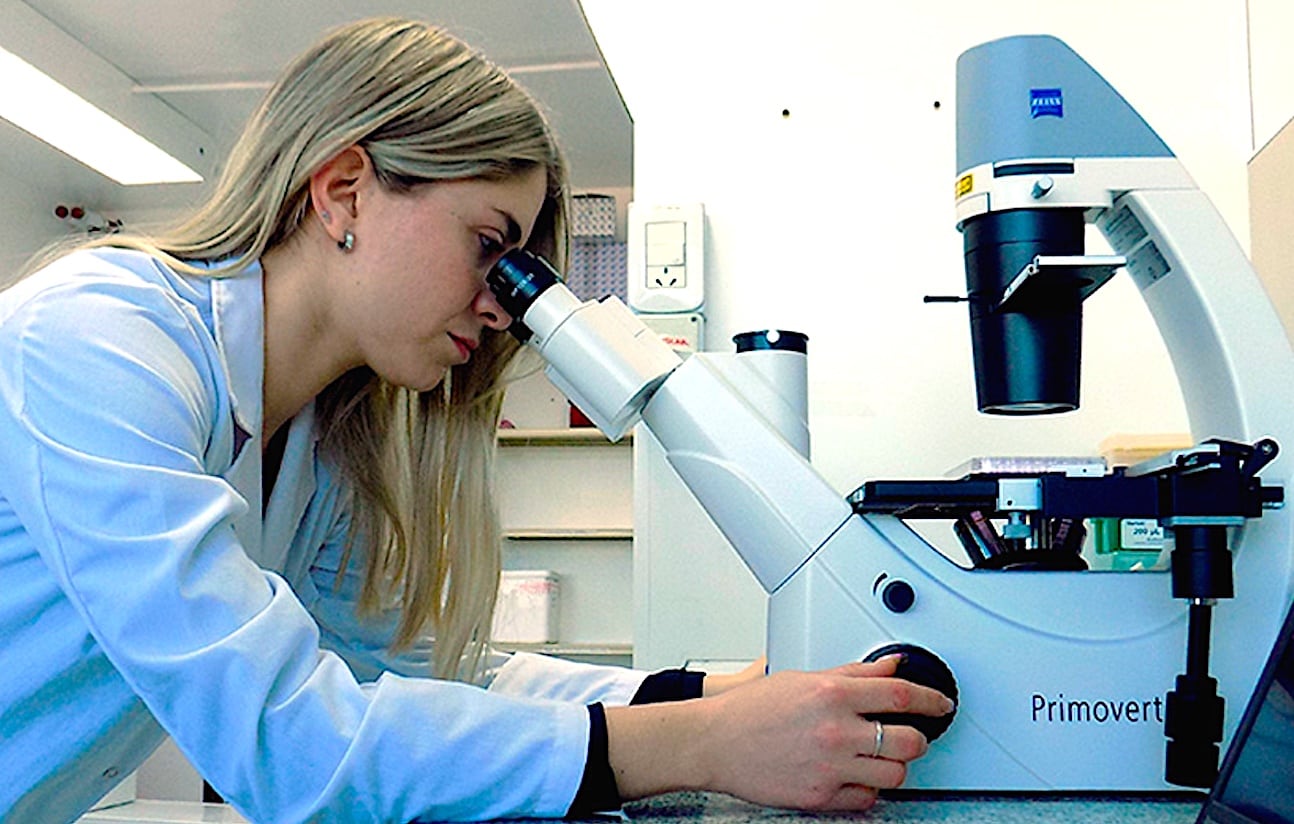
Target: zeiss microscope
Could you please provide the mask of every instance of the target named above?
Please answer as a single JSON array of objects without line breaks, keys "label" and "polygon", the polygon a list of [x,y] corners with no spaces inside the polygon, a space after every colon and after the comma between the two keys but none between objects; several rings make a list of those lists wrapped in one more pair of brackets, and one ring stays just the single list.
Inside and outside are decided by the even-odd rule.
[{"label": "zeiss microscope", "polygon": [[[1290,464],[1279,448],[1294,443],[1294,353],[1254,270],[1221,218],[1161,139],[1089,65],[1055,38],[1028,35],[990,42],[964,53],[958,61],[957,221],[964,240],[969,307],[979,408],[989,414],[1039,414],[1077,408],[1082,301],[1122,268],[1135,281],[1171,354],[1197,445],[1133,467],[1051,466],[1026,470],[979,468],[956,480],[869,481],[845,499],[822,479],[772,422],[782,402],[774,390],[724,356],[699,353],[682,361],[615,298],[580,303],[541,259],[512,252],[491,273],[490,284],[516,321],[513,331],[547,359],[550,378],[614,441],[640,419],[660,442],[668,460],[769,595],[768,656],[772,669],[819,669],[904,649],[910,655],[902,675],[940,687],[959,703],[955,719],[909,719],[938,742],[910,768],[907,785],[914,789],[976,791],[1147,791],[1208,786],[1294,592],[1294,521],[1281,502]],[[1078,551],[1086,518],[1157,518],[1171,544],[1171,571],[1117,574],[1087,571]],[[907,524],[916,518],[950,519],[973,564],[956,565]],[[1114,255],[1085,255],[1083,227],[1091,222],[1106,236]]]}]

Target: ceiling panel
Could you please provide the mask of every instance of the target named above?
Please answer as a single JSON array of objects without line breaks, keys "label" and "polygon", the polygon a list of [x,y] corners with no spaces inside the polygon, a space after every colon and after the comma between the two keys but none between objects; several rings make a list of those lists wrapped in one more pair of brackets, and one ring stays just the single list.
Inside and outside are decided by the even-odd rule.
[{"label": "ceiling panel", "polygon": [[[424,19],[445,26],[506,68],[537,97],[550,116],[571,161],[574,184],[579,189],[631,186],[631,122],[576,0],[454,0],[447,2],[404,0],[323,0],[272,2],[238,0],[27,0],[27,5],[91,51],[153,93],[211,137],[216,158],[222,157],[261,95],[283,65],[328,29],[358,18],[386,14]],[[16,175],[49,194],[52,201],[80,198],[99,209],[146,210],[192,201],[201,186],[121,187],[0,121],[0,173]]]}]

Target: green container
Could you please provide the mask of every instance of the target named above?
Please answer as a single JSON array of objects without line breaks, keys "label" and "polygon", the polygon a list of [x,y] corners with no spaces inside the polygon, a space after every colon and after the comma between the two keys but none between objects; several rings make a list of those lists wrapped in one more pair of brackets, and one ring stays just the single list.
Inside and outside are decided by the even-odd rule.
[{"label": "green container", "polygon": [[1157,562],[1164,543],[1163,529],[1155,519],[1141,519],[1095,518],[1090,520],[1094,558],[1093,569],[1116,571],[1130,571],[1136,569],[1150,569]]}]

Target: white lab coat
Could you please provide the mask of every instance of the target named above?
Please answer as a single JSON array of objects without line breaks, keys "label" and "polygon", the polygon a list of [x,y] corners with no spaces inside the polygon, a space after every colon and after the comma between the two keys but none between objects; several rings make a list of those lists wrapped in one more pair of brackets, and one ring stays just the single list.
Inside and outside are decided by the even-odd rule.
[{"label": "white lab coat", "polygon": [[586,702],[627,703],[644,674],[518,655],[492,671],[489,689],[415,677],[415,656],[391,657],[384,648],[392,624],[365,627],[354,616],[357,572],[333,589],[346,523],[337,485],[316,457],[313,418],[309,408],[292,423],[281,471],[265,514],[261,512],[262,303],[259,268],[222,279],[182,277],[139,252],[103,250],[73,253],[0,294],[0,791],[0,822],[72,821],[170,734],[193,763],[245,815],[256,822],[446,819],[563,815],[583,773],[588,737]]}]

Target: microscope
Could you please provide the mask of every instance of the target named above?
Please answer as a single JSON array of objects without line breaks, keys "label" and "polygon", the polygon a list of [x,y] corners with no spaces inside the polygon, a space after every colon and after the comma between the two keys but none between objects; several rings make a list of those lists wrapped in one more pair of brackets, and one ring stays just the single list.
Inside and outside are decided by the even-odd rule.
[{"label": "microscope", "polygon": [[[1079,405],[1082,301],[1122,269],[1135,281],[1166,344],[1185,399],[1194,445],[1127,468],[1081,461],[977,463],[955,480],[868,480],[847,498],[831,488],[777,425],[778,392],[724,355],[701,352],[681,360],[615,298],[581,303],[544,261],[521,251],[507,254],[488,282],[515,321],[512,331],[547,359],[549,377],[614,441],[640,421],[660,443],[670,464],[769,595],[767,653],[771,669],[815,669],[907,651],[902,676],[938,687],[956,700],[955,718],[881,718],[920,727],[935,744],[909,771],[907,787],[921,791],[1157,791],[1210,785],[1225,743],[1256,680],[1294,592],[1294,521],[1282,504],[1289,463],[1279,446],[1294,443],[1294,352],[1252,266],[1215,209],[1160,138],[1094,69],[1055,37],[1021,36],[994,41],[966,51],[958,61],[956,218],[964,243],[968,304],[979,410],[990,415],[1062,413]],[[1088,518],[1155,518],[1166,533],[1167,570],[1118,573],[1088,570],[1079,552]],[[969,561],[956,564],[910,525],[916,519],[948,520]],[[1087,224],[1100,229],[1114,254],[1085,255]]]}]

